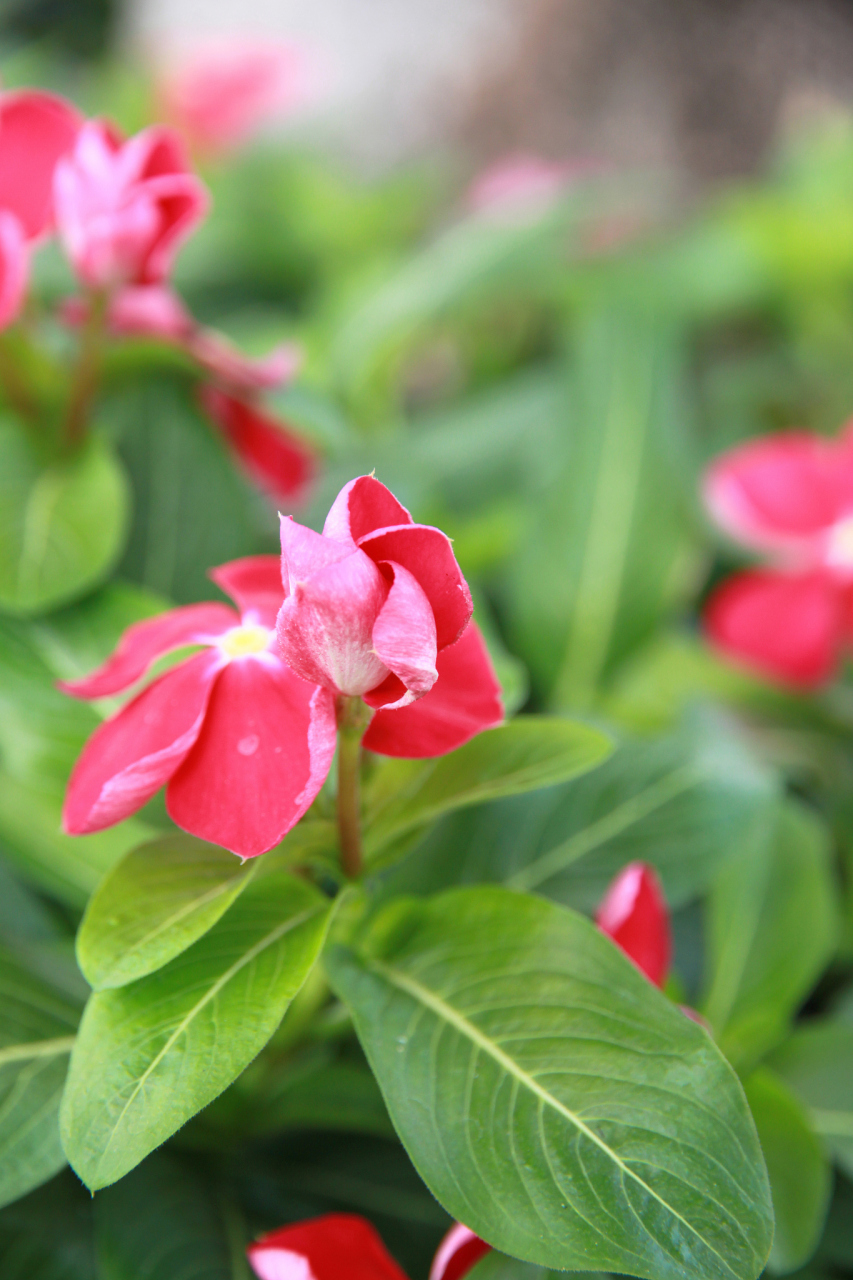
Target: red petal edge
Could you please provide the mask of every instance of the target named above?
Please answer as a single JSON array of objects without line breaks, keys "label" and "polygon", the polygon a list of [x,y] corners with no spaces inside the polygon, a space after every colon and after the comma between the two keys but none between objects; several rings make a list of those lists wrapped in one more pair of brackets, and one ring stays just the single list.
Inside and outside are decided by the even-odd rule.
[{"label": "red petal edge", "polygon": [[366,1220],[356,1215],[344,1214],[331,1214],[283,1227],[264,1236],[247,1248],[247,1256],[259,1280],[345,1280],[406,1280],[405,1274],[388,1253],[378,1233]]}]

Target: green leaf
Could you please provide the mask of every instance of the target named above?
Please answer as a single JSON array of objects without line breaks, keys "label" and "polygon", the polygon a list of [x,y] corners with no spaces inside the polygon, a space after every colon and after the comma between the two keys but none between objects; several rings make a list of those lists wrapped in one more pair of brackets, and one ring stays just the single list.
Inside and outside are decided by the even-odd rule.
[{"label": "green leaf", "polygon": [[709,984],[702,1008],[726,1054],[739,1065],[752,1063],[782,1038],[794,1013],[833,953],[837,924],[828,835],[821,821],[802,805],[790,800],[780,806],[777,820],[767,835],[761,832],[748,848],[737,851],[723,868],[712,889],[708,906]]},{"label": "green leaf", "polygon": [[121,988],[94,993],[87,1005],[72,1059],[62,1110],[63,1144],[70,1163],[93,1191],[118,1180],[232,1082],[266,1043],[310,971],[322,945],[330,915],[329,902],[304,882],[281,871],[258,875],[209,933],[159,971]]},{"label": "green leaf", "polygon": [[213,426],[202,415],[194,399],[194,386],[183,379],[162,375],[155,379],[147,377],[118,389],[103,402],[103,421],[115,440],[130,475],[134,493],[134,516],[126,553],[119,568],[122,575],[180,603],[211,599],[212,589],[206,572],[211,566],[262,550],[275,550],[275,532],[271,511],[243,478],[238,465]]},{"label": "green leaf", "polygon": [[853,1179],[853,1022],[825,1021],[802,1024],[769,1059],[770,1064],[808,1107],[813,1125],[848,1175]]},{"label": "green leaf", "polygon": [[704,890],[732,849],[741,845],[750,832],[774,817],[775,778],[752,757],[739,737],[714,716],[693,716],[679,732],[657,740],[622,743],[607,762],[580,778],[530,797],[503,800],[443,819],[389,875],[382,893],[431,893],[455,883],[502,882],[514,889],[533,890],[587,912],[594,911],[613,876],[630,860],[652,863],[661,875],[669,904],[676,909]]},{"label": "green leaf", "polygon": [[88,904],[77,938],[77,957],[83,973],[95,990],[123,986],[162,967],[210,930],[242,891],[258,867],[257,861],[244,864],[229,851],[182,834],[160,838],[132,850],[108,872]]},{"label": "green leaf", "polygon": [[0,949],[0,1206],[16,1200],[54,1175],[66,1163],[59,1138],[59,1107],[70,1053],[81,1009],[28,971],[9,953]]},{"label": "green leaf", "polygon": [[92,436],[82,450],[66,461],[44,466],[28,436],[9,419],[0,421],[0,607],[21,614],[44,612],[78,596],[104,578],[121,553],[128,522],[129,493],[125,474],[110,449],[100,440]]},{"label": "green leaf", "polygon": [[63,834],[61,828],[61,795],[55,789],[25,784],[0,771],[0,848],[26,877],[70,905],[82,909],[108,868],[131,848],[154,836],[153,829],[134,817],[108,830],[86,836],[73,837]]},{"label": "green leaf", "polygon": [[91,1199],[69,1171],[0,1212],[0,1252],[3,1280],[93,1280],[97,1273],[95,1264]]},{"label": "green leaf", "polygon": [[832,1186],[829,1166],[823,1148],[810,1123],[807,1113],[784,1083],[763,1066],[749,1076],[744,1087],[756,1125],[769,1175],[775,1220],[775,1234],[767,1266],[773,1273],[786,1274],[799,1268],[812,1256],[819,1242],[827,1212]]},{"label": "green leaf", "polygon": [[230,1239],[221,1200],[189,1162],[158,1152],[116,1185],[95,1197],[95,1233],[99,1280],[217,1280],[250,1280],[251,1274],[244,1253],[249,1234],[241,1232],[239,1239]]},{"label": "green leaf", "polygon": [[434,760],[388,760],[378,768],[367,793],[366,853],[369,860],[398,838],[451,810],[552,785],[596,766],[610,753],[611,742],[603,733],[585,724],[558,718],[520,717],[500,727],[483,732],[455,752]]},{"label": "green leaf", "polygon": [[376,919],[365,954],[334,946],[327,961],[331,982],[353,1013],[357,1032],[382,1089],[392,1120],[421,1176],[446,1209],[503,1252],[553,1268],[612,1269],[657,1280],[757,1277],[771,1244],[772,1218],[767,1181],[755,1130],[738,1080],[706,1033],[662,996],[588,920],[546,901],[491,888],[452,890],[426,902],[395,903]]},{"label": "green leaf", "polygon": [[619,295],[582,318],[568,379],[561,444],[552,454],[550,480],[532,503],[528,534],[512,564],[506,606],[512,650],[529,665],[536,690],[562,709],[589,708],[619,665],[639,647],[690,588],[693,548],[687,518],[694,482],[687,465],[679,475],[678,457],[684,450],[683,422],[689,410],[684,393],[686,374],[678,335],[655,310]]},{"label": "green leaf", "polygon": [[[471,1280],[562,1280],[563,1273],[528,1263],[493,1250],[484,1257],[468,1274]],[[572,1270],[572,1280],[607,1280],[608,1273],[576,1271]]]}]

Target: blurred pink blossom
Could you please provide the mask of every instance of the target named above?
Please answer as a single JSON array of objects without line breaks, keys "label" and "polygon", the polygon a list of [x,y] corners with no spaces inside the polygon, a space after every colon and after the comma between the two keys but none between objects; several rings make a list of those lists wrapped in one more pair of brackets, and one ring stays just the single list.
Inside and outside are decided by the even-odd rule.
[{"label": "blurred pink blossom", "polygon": [[534,155],[521,153],[503,157],[482,171],[471,184],[468,190],[466,203],[471,210],[478,212],[500,213],[521,211],[539,213],[546,211],[559,197],[572,179],[593,167],[593,162],[553,162]]}]

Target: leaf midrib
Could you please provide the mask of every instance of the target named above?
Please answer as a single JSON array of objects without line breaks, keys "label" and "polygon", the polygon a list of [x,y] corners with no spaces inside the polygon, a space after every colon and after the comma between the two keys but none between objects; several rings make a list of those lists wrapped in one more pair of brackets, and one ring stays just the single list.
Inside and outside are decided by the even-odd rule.
[{"label": "leaf midrib", "polygon": [[608,1145],[573,1112],[543,1087],[513,1059],[463,1015],[436,994],[407,975],[378,960],[369,960],[366,964],[394,986],[407,993],[453,1027],[496,1062],[512,1078],[561,1115],[612,1160],[621,1173],[634,1181],[716,1256],[730,1274],[741,1279],[723,1256],[700,1234],[698,1230],[664,1199],[617,1155]]},{"label": "leaf midrib", "polygon": [[630,797],[585,828],[577,832],[505,880],[507,887],[516,890],[529,890],[543,883],[654,812],[701,782],[701,776],[692,764],[675,769],[643,790]]},{"label": "leaf midrib", "polygon": [[76,1036],[66,1036],[8,1046],[0,1049],[0,1068],[11,1062],[18,1061],[24,1061],[39,1057],[56,1056],[66,1053],[70,1053],[76,1041]]},{"label": "leaf midrib", "polygon": [[171,1034],[137,1081],[131,1094],[114,1122],[110,1136],[105,1146],[97,1167],[99,1174],[126,1114],[149,1077],[194,1019],[209,1002],[216,997],[232,978],[266,949],[290,931],[319,913],[324,907],[317,904],[282,923],[261,939],[228,968],[207,991],[203,997],[194,1004]]}]

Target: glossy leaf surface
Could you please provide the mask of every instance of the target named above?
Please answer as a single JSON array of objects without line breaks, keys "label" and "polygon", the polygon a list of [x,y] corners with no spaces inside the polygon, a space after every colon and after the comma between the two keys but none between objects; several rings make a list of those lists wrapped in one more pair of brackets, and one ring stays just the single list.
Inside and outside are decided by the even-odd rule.
[{"label": "glossy leaf surface", "polygon": [[77,938],[77,954],[81,969],[94,989],[123,986],[158,969],[199,939],[220,918],[244,888],[257,865],[245,864],[226,850],[180,833],[138,846],[111,869],[90,900]]},{"label": "glossy leaf surface", "polygon": [[71,1064],[62,1111],[63,1145],[70,1162],[91,1190],[105,1186],[121,1177],[233,1081],[266,1043],[315,962],[330,917],[329,902],[307,884],[282,872],[259,876],[210,932],[162,969],[130,985],[93,994],[86,1009]]},{"label": "glossy leaf surface", "polygon": [[327,961],[333,985],[352,1010],[359,1036],[382,1088],[393,1122],[422,1177],[446,1209],[492,1245],[522,1259],[557,1268],[613,1269],[646,1277],[756,1277],[762,1268],[773,1235],[769,1192],[758,1142],[739,1082],[705,1032],[659,994],[589,921],[554,904],[492,888],[450,891],[424,903],[395,903],[378,918],[363,954],[336,946]]}]

